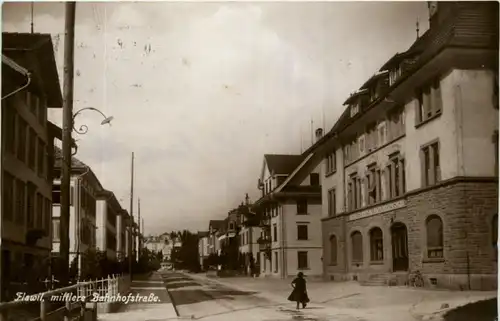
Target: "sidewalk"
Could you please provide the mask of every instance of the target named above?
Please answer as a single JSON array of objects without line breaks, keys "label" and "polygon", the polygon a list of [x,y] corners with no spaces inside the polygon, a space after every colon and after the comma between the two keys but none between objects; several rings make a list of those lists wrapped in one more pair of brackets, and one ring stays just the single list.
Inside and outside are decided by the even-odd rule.
[{"label": "sidewalk", "polygon": [[[311,306],[317,305],[329,313],[334,314],[343,313],[355,315],[373,320],[387,321],[389,315],[391,320],[403,321],[408,320],[439,320],[443,313],[468,303],[498,296],[496,291],[483,292],[473,291],[456,292],[439,290],[430,290],[402,287],[362,286],[355,282],[330,282],[310,280],[308,284],[308,292],[311,299]],[[286,299],[291,291],[290,280],[267,278],[234,277],[228,278],[208,278],[203,274],[187,274],[194,278],[209,280],[238,290],[258,292],[258,295],[278,303],[291,304]]]},{"label": "sidewalk", "polygon": [[132,282],[130,292],[133,297],[137,295],[143,297],[147,297],[152,294],[160,300],[157,302],[130,302],[127,304],[123,304],[119,312],[115,313],[98,314],[98,321],[135,321],[158,320],[177,320],[177,315],[173,305],[168,294],[164,283],[159,272],[155,272],[150,275],[146,275],[135,278]]}]

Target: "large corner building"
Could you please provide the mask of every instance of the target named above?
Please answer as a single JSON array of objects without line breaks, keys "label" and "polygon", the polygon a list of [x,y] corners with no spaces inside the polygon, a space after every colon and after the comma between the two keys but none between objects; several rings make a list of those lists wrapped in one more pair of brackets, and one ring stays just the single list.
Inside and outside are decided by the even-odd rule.
[{"label": "large corner building", "polygon": [[422,273],[426,286],[460,289],[491,289],[497,287],[498,162],[498,2],[429,2],[430,28],[406,51],[393,56],[345,102],[347,108],[331,131],[312,147],[311,151],[325,156],[321,168],[323,211],[322,227],[323,237],[323,272],[326,279],[351,279],[365,283],[406,284],[410,274],[418,270]]}]

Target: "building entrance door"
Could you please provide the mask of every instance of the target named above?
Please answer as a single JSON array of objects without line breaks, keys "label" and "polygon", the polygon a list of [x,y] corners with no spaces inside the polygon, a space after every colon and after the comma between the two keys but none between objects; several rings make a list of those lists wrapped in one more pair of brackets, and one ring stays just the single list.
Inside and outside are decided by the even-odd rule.
[{"label": "building entrance door", "polygon": [[394,224],[391,228],[392,249],[393,261],[393,271],[408,271],[409,264],[408,251],[408,237],[407,230],[406,226],[402,223],[399,222]]}]

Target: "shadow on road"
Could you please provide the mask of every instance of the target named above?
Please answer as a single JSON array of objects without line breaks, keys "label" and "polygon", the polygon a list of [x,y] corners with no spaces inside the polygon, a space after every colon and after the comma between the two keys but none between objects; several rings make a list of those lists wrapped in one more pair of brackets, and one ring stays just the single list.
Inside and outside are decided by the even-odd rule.
[{"label": "shadow on road", "polygon": [[166,285],[169,291],[170,290],[177,289],[185,287],[197,286],[201,286],[200,284],[192,281],[187,281],[189,282],[177,282],[167,283]]},{"label": "shadow on road", "polygon": [[168,284],[169,283],[173,283],[185,281],[193,281],[193,279],[188,277],[178,277],[168,278],[164,277],[163,279],[164,283]]},{"label": "shadow on road", "polygon": [[497,298],[492,298],[494,299],[490,299],[472,303],[466,305],[450,311],[444,315],[444,321],[468,321],[472,320],[477,321],[496,321],[498,313],[497,304]]},{"label": "shadow on road", "polygon": [[173,296],[175,304],[178,306],[198,303],[208,301],[218,300],[222,299],[227,300],[235,300],[235,296],[248,296],[254,294],[254,292],[228,291],[218,291],[195,289],[193,290],[176,290],[171,292],[172,297]]}]

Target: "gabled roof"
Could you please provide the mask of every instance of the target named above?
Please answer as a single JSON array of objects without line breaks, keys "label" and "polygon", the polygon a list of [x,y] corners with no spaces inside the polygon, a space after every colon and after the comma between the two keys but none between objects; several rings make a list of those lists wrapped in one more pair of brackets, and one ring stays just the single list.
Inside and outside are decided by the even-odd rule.
[{"label": "gabled roof", "polygon": [[271,174],[278,175],[287,175],[291,174],[294,169],[301,163],[304,158],[304,155],[295,155],[273,154],[264,154],[264,160],[261,175],[262,180],[265,170],[266,165]]},{"label": "gabled roof", "polygon": [[207,231],[199,231],[198,233],[198,237],[203,238],[203,237],[207,237],[209,234],[209,232]]},{"label": "gabled roof", "polygon": [[19,65],[27,70],[34,75],[32,80],[36,87],[43,91],[47,99],[47,106],[54,108],[61,108],[63,104],[63,100],[52,40],[50,34],[30,33],[14,33],[2,32],[2,53],[6,55]]},{"label": "gabled roof", "polygon": [[225,221],[223,220],[210,220],[209,223],[209,228],[211,227],[216,230],[218,230],[225,226]]},{"label": "gabled roof", "polygon": [[[54,167],[57,168],[61,168],[62,164],[62,149],[56,146],[54,146]],[[86,169],[90,166],[88,166],[84,163],[78,159],[74,157],[72,157],[71,165],[72,169]]]},{"label": "gabled roof", "polygon": [[[84,173],[88,172],[97,185],[97,193],[101,193],[105,190],[97,177],[90,167],[81,161],[74,157],[71,157],[71,175],[81,175],[82,171]],[[58,147],[54,145],[54,168],[61,171],[62,159],[62,150]]]}]

